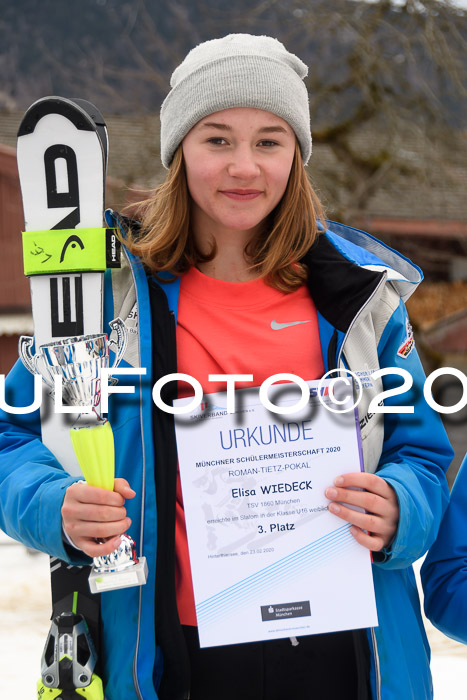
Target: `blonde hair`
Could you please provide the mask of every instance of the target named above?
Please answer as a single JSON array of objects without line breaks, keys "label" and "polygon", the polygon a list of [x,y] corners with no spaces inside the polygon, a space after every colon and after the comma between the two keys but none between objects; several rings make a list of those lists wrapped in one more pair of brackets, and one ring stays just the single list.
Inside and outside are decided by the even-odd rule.
[{"label": "blonde hair", "polygon": [[[306,267],[299,262],[317,238],[319,232],[318,221],[324,226],[324,216],[322,206],[308,179],[303,163],[298,142],[296,142],[294,157],[286,189],[281,200],[265,221],[262,232],[245,247],[245,255],[250,265],[250,270],[255,271],[271,286],[285,292],[295,291],[306,279]],[[213,260],[217,251],[215,241],[209,254],[204,254],[198,249],[190,224],[190,200],[181,145],[179,146],[171,163],[166,180],[156,188],[149,198],[137,204],[137,210],[141,220],[141,235],[135,235],[131,230],[125,243],[131,252],[139,257],[154,275],[165,270],[177,276],[198,263]]]}]

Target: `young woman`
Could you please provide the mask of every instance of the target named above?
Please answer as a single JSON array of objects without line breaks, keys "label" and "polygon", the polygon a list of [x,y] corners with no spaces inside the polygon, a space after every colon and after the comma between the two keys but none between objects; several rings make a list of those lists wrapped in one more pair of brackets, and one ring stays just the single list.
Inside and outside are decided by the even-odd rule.
[{"label": "young woman", "polygon": [[[428,652],[411,565],[433,543],[447,500],[445,473],[452,455],[440,421],[419,396],[424,378],[401,297],[407,298],[421,278],[417,267],[362,231],[326,222],[303,168],[312,153],[305,65],[274,38],[233,34],[195,47],[172,75],[170,92],[161,109],[161,156],[169,176],[143,207],[141,226],[109,211],[107,224],[120,227],[128,245],[124,266],[106,277],[106,316],[123,318],[131,332],[125,363],[148,368],[134,399],[112,400],[109,415],[116,439],[116,479],[114,493],[98,490],[69,478],[39,440],[38,417],[4,416],[0,467],[2,528],[22,541],[77,565],[115,548],[115,537],[129,528],[147,557],[150,574],[147,585],[102,595],[105,687],[108,700],[132,699],[253,700],[315,697],[394,700],[431,698]],[[177,370],[199,379],[206,393],[225,390],[225,385],[206,381],[209,374],[254,374],[253,387],[277,372],[291,372],[308,380],[319,378],[328,370],[345,366],[358,372],[400,366],[412,373],[415,390],[408,395],[416,413],[385,413],[368,413],[369,402],[383,387],[370,379],[359,406],[365,473],[349,473],[343,461],[341,477],[326,490],[332,513],[352,524],[351,533],[362,546],[372,551],[379,627],[299,638],[297,645],[288,639],[203,649],[199,647],[172,415],[153,407],[150,390],[158,378]],[[18,363],[7,380],[18,406],[32,389],[32,379]],[[385,401],[398,406],[400,396]],[[109,538],[105,544],[96,544],[95,538]]]}]

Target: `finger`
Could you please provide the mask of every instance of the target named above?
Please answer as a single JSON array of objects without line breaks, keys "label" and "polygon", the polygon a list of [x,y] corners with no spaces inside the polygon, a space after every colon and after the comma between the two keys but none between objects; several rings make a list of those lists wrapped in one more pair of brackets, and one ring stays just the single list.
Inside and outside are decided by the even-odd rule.
[{"label": "finger", "polygon": [[387,543],[385,539],[380,536],[376,536],[365,532],[359,528],[354,526],[350,528],[350,532],[357,542],[363,546],[371,551],[380,551],[385,548]]},{"label": "finger", "polygon": [[329,511],[347,522],[371,533],[386,536],[392,528],[388,524],[385,519],[375,515],[360,512],[337,503],[331,503],[329,506]]},{"label": "finger", "polygon": [[77,547],[78,547],[89,556],[94,558],[100,556],[112,553],[119,546],[121,539],[119,535],[118,537],[110,539],[104,542],[98,543],[93,539],[87,538],[76,538],[78,539],[73,541]]},{"label": "finger", "polygon": [[366,491],[356,490],[349,488],[341,488],[329,487],[325,492],[325,496],[330,500],[348,504],[368,511],[375,514],[382,515],[389,512],[389,502],[380,496]]},{"label": "finger", "polygon": [[[393,532],[385,527],[384,521],[371,515],[363,514],[348,508],[332,503],[329,507],[330,512],[334,512],[339,517],[353,526],[349,530],[358,543],[371,551],[379,551],[385,547],[389,543],[393,536]],[[359,519],[359,515],[364,517]]]},{"label": "finger", "polygon": [[130,499],[134,497],[136,493],[130,486],[127,480],[122,478],[116,478],[114,481],[114,492],[122,495],[126,499]]},{"label": "finger", "polygon": [[351,487],[364,489],[383,498],[390,498],[392,494],[391,488],[386,481],[376,474],[364,472],[353,472],[338,476],[334,480],[334,484],[339,487],[346,488]]},{"label": "finger", "polygon": [[89,503],[113,506],[123,506],[124,502],[122,495],[117,492],[104,489],[80,482],[79,481],[67,488],[67,495],[80,503]]},{"label": "finger", "polygon": [[62,507],[62,517],[67,521],[76,520],[98,522],[112,522],[124,520],[127,516],[127,512],[125,507],[90,504],[71,501],[71,502],[66,501]]},{"label": "finger", "polygon": [[123,534],[130,526],[131,522],[130,517],[123,520],[109,523],[104,523],[83,521],[67,522],[64,520],[63,526],[66,532],[74,542],[77,537],[82,537],[92,539],[105,539]]}]

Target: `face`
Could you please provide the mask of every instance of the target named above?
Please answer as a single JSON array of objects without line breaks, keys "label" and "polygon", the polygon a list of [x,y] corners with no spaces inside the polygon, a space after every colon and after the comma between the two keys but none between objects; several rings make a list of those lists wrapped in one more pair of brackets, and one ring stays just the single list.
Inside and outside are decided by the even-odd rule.
[{"label": "face", "polygon": [[192,199],[192,223],[194,232],[200,242],[214,237],[218,243],[222,241],[222,236],[236,232],[240,241],[250,240],[260,228],[260,224],[278,204],[286,189],[295,150],[295,136],[291,127],[280,117],[262,110],[241,107],[224,110],[212,114],[198,122],[185,137],[182,144],[189,191]]}]

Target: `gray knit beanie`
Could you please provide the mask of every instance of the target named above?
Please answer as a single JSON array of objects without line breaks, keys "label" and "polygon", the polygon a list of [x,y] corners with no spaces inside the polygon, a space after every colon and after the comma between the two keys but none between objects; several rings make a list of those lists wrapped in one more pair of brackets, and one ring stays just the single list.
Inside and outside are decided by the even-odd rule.
[{"label": "gray knit beanie", "polygon": [[308,94],[303,80],[308,72],[307,66],[296,56],[288,52],[279,40],[266,36],[255,36],[247,34],[231,34],[222,38],[207,41],[193,48],[173,73],[170,82],[171,90],[161,106],[161,159],[164,167],[168,168],[176,149],[193,126],[202,118],[215,112],[234,107],[251,107],[268,111],[282,118],[293,128],[300,145],[303,162],[307,163],[311,154],[311,139]]}]

